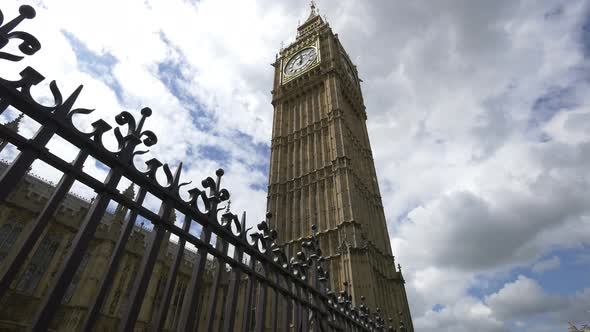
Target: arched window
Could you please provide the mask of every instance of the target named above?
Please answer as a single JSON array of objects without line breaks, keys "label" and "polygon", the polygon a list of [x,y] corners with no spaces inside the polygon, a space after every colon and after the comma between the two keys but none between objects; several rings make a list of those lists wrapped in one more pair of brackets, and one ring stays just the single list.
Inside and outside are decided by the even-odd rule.
[{"label": "arched window", "polygon": [[0,226],[0,263],[7,256],[23,228],[22,224],[13,222]]},{"label": "arched window", "polygon": [[16,290],[22,293],[31,295],[35,290],[39,282],[45,273],[51,262],[58,248],[62,238],[60,235],[49,233],[45,235],[37,249],[33,255],[31,260],[25,271],[22,275],[17,285]]}]

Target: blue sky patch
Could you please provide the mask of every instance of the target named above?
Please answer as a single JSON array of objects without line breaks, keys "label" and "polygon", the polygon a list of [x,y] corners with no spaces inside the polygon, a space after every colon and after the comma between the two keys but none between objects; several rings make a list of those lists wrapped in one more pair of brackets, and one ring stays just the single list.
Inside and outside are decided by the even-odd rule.
[{"label": "blue sky patch", "polygon": [[207,145],[199,147],[199,151],[201,155],[207,159],[213,160],[218,162],[221,164],[228,165],[230,162],[230,154],[226,151],[216,146],[212,145]]},{"label": "blue sky patch", "polygon": [[123,103],[122,89],[119,83],[113,74],[113,67],[119,62],[111,53],[98,54],[89,49],[86,44],[79,39],[73,34],[66,30],[62,30],[62,34],[68,41],[76,54],[78,62],[78,68],[83,72],[87,73],[93,77],[102,81],[114,91],[117,97],[119,102]]},{"label": "blue sky patch", "polygon": [[586,58],[590,57],[590,11],[588,11],[586,15],[586,17],[582,26],[581,37],[581,41],[583,53]]},{"label": "blue sky patch", "polygon": [[256,183],[254,184],[250,184],[250,188],[257,191],[265,191],[265,193],[267,189],[267,185],[265,184],[260,183]]},{"label": "blue sky patch", "polygon": [[[170,57],[165,61],[158,64],[156,76],[167,88],[182,104],[185,108],[189,110],[193,119],[193,124],[198,128],[205,131],[209,131],[213,129],[212,115],[207,113],[204,106],[186,89],[187,83],[191,81],[186,75],[186,68],[190,66],[186,60],[182,50],[172,44],[170,40],[166,37],[164,33],[160,33],[160,38],[177,57],[176,58]],[[194,75],[195,69],[191,67],[190,72]]]},{"label": "blue sky patch", "polygon": [[555,88],[549,91],[535,100],[532,110],[535,115],[535,117],[544,122],[550,120],[553,115],[558,111],[564,109],[570,109],[575,107],[578,105],[575,101],[574,89],[570,87],[563,88]]},{"label": "blue sky patch", "polygon": [[445,307],[444,305],[439,304],[435,304],[432,308],[433,311],[437,312],[441,312]]},{"label": "blue sky patch", "polygon": [[554,115],[560,111],[572,109],[579,105],[576,103],[575,89],[572,87],[559,87],[551,89],[536,99],[533,104],[532,109],[531,117],[529,121],[529,127],[534,128],[538,127],[542,124],[552,119]]},{"label": "blue sky patch", "polygon": [[544,18],[547,20],[556,19],[562,16],[564,10],[563,8],[563,4],[559,4],[554,8],[553,9],[548,11],[544,14]]},{"label": "blue sky patch", "polygon": [[532,266],[513,268],[508,274],[498,278],[483,278],[476,283],[479,286],[468,288],[468,294],[482,300],[487,296],[497,292],[507,283],[513,282],[520,275],[536,280],[547,293],[554,294],[558,294],[562,296],[570,296],[590,286],[587,281],[590,280],[590,264],[583,259],[585,253],[590,252],[590,246],[585,246],[579,248],[555,250],[542,257],[539,261],[555,257],[559,258],[561,263],[559,267],[539,273],[533,271]]},{"label": "blue sky patch", "polygon": [[581,254],[590,252],[590,246],[580,247],[582,248],[558,250],[549,254],[545,258],[556,256],[560,259],[561,263],[560,267],[556,269],[550,270],[540,274],[535,274],[533,276],[548,293],[555,293],[563,295],[572,295],[586,287],[590,287],[589,281],[590,279],[590,264],[581,262],[577,259]]}]

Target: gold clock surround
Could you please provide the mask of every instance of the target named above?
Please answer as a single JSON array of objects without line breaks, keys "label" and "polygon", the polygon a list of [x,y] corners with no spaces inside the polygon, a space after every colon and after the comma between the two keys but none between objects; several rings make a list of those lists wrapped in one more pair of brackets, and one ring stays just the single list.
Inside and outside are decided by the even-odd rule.
[{"label": "gold clock surround", "polygon": [[[281,68],[280,72],[281,78],[281,83],[285,84],[297,78],[312,69],[316,67],[320,64],[321,60],[321,54],[319,45],[319,41],[317,38],[314,42],[298,47],[296,51],[291,54],[287,57],[283,57],[281,61]],[[316,52],[316,56],[312,63],[299,72],[293,75],[285,75],[285,68],[289,62],[303,51],[309,48],[314,48]]]}]

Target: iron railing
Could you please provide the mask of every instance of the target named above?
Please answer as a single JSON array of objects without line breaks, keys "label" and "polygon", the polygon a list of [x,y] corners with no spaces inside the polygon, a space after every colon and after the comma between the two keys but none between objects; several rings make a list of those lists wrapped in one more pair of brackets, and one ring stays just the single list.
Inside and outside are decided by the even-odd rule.
[{"label": "iron railing", "polygon": [[[189,189],[190,198],[184,201],[178,190],[190,183],[181,183],[182,162],[173,173],[169,165],[154,158],[146,161],[147,171],[139,170],[134,164],[134,158],[145,153],[140,147],[149,147],[158,143],[156,134],[144,128],[152,112],[149,108],[142,109],[139,122],[131,113],[124,111],[115,116],[116,127],[101,119],[93,123],[91,132],[83,132],[74,125],[73,118],[90,114],[92,110],[74,107],[82,89],[81,85],[65,99],[57,83],[53,80],[49,86],[54,106],[43,106],[32,97],[31,88],[46,79],[32,67],[25,67],[17,80],[0,79],[0,115],[8,109],[16,110],[39,123],[40,127],[30,140],[0,124],[0,139],[7,141],[20,151],[0,179],[0,203],[5,202],[35,161],[40,160],[63,173],[52,194],[20,242],[16,244],[12,254],[0,263],[0,298],[6,295],[36,243],[76,181],[90,187],[96,194],[46,292],[42,296],[30,325],[31,330],[40,331],[49,329],[64,296],[111,202],[125,206],[130,212],[115,244],[106,270],[99,281],[97,290],[85,315],[81,329],[90,332],[96,324],[138,218],[144,218],[152,225],[135,279],[118,323],[118,330],[130,332],[134,329],[159,252],[170,233],[179,237],[169,268],[160,304],[152,314],[149,330],[163,330],[186,244],[196,247],[196,256],[176,326],[178,331],[193,331],[203,325],[207,331],[214,330],[213,322],[219,313],[216,293],[222,273],[230,273],[223,310],[224,320],[216,328],[225,331],[234,331],[238,321],[244,330],[302,331],[395,331],[390,320],[388,325],[377,310],[371,311],[363,304],[354,307],[351,296],[345,291],[339,292],[328,289],[328,275],[315,233],[304,242],[303,250],[290,259],[275,242],[276,232],[269,228],[270,213],[257,227],[258,233],[246,228],[245,214],[241,218],[219,205],[230,198],[230,193],[220,185],[224,170],[216,170],[216,178],[209,177],[201,182],[202,187]],[[32,34],[14,30],[23,20],[35,18],[35,10],[29,6],[21,6],[17,17],[3,25],[3,16],[0,10],[0,50],[12,39],[20,40],[20,55],[0,51],[0,59],[16,62],[39,51],[42,45]],[[79,148],[79,152],[73,162],[68,162],[46,149],[48,142],[57,135]],[[101,162],[109,169],[105,181],[99,181],[84,171],[83,166],[90,156]],[[123,177],[140,187],[136,197],[131,198],[116,190]],[[162,201],[158,214],[144,206],[147,193]],[[207,303],[203,300],[203,280],[209,272],[212,295]],[[117,151],[111,151],[102,143],[105,134],[113,134],[118,144]],[[246,310],[241,317],[235,317],[240,295],[246,308],[256,307],[255,315]],[[175,225],[170,216],[176,211],[182,215],[182,227]],[[189,231],[194,223],[202,226],[201,237],[195,236]],[[164,186],[156,178],[156,172],[164,172],[167,182]],[[198,310],[206,310],[206,323],[198,322]],[[206,271],[207,261],[217,261],[215,271]],[[246,288],[239,296],[240,287]]]}]

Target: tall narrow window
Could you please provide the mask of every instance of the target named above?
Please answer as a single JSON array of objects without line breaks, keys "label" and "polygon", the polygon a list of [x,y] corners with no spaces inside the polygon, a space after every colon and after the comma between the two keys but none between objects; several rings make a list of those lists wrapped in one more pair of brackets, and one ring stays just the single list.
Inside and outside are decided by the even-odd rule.
[{"label": "tall narrow window", "polygon": [[119,301],[123,292],[125,288],[129,289],[131,287],[127,287],[127,281],[130,271],[132,267],[133,263],[132,261],[128,261],[122,271],[119,277],[119,282],[117,287],[114,291],[114,295],[109,308],[109,314],[114,315],[116,311],[119,304]]},{"label": "tall narrow window", "polygon": [[81,262],[77,269],[71,282],[66,292],[62,301],[62,303],[69,303],[80,281],[88,263],[90,256],[87,252],[83,257]]},{"label": "tall narrow window", "polygon": [[[257,308],[256,307],[258,303],[257,302],[258,297],[257,295],[259,291],[259,286],[257,282],[253,280],[254,284],[253,287],[252,298],[250,316],[250,324],[249,331],[254,331],[254,330],[256,326],[256,312]],[[247,308],[244,310],[248,310]]]},{"label": "tall narrow window", "polygon": [[48,233],[42,240],[25,271],[21,277],[17,285],[16,290],[22,293],[31,295],[35,290],[39,282],[49,266],[59,246],[61,239],[60,235]]},{"label": "tall narrow window", "polygon": [[19,223],[11,222],[0,226],[0,263],[7,256],[23,228],[23,226]]},{"label": "tall narrow window", "polygon": [[159,276],[158,282],[156,288],[155,294],[156,294],[154,301],[154,306],[155,308],[159,308],[161,304],[167,278],[167,275],[163,273],[162,272]]}]

